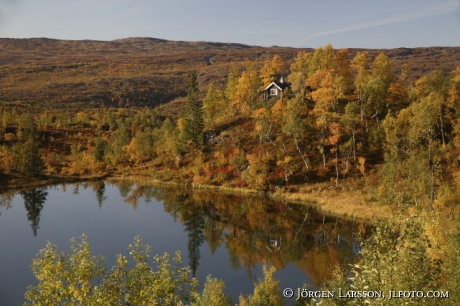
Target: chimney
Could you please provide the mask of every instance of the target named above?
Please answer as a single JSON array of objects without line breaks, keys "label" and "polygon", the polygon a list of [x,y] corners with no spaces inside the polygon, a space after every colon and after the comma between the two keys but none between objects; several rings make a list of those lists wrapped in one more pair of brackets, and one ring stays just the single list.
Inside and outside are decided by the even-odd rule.
[{"label": "chimney", "polygon": [[284,83],[284,79],[282,75],[280,78],[280,83]]}]

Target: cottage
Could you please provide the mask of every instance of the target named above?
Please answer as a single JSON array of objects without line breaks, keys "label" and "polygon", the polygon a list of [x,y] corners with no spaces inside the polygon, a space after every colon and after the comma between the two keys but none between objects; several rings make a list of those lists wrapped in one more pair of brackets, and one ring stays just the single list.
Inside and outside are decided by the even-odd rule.
[{"label": "cottage", "polygon": [[267,86],[263,91],[264,100],[266,101],[274,97],[278,97],[279,99],[283,99],[283,94],[286,90],[291,88],[291,83],[285,82],[284,81],[283,77],[280,77],[279,81],[274,81]]}]

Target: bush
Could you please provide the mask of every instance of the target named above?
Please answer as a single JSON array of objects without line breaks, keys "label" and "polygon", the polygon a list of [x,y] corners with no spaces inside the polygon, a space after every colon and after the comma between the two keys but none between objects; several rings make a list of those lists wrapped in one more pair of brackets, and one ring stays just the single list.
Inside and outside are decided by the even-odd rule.
[{"label": "bush", "polygon": [[[37,286],[30,286],[25,294],[25,298],[29,301],[24,305],[150,305],[155,304],[176,305],[184,301],[190,301],[191,294],[196,292],[198,281],[192,277],[190,269],[181,265],[181,256],[179,252],[176,253],[171,264],[169,254],[165,253],[162,257],[157,255],[153,257],[155,264],[153,268],[149,263],[151,247],[142,245],[140,237],[135,237],[133,244],[129,246],[129,252],[134,262],[134,267],[130,269],[127,268],[128,261],[125,256],[117,255],[117,263],[109,272],[105,267],[104,258],[91,255],[90,246],[84,234],[79,245],[74,238],[69,252],[58,251],[58,247],[48,242],[46,248],[40,250],[32,265],[32,271],[39,282]],[[101,285],[92,285],[97,278]]]},{"label": "bush", "polygon": [[[47,247],[39,251],[31,266],[33,272],[39,283],[35,286],[29,286],[25,295],[27,302],[23,305],[83,305],[87,306],[110,305],[183,305],[189,303],[196,306],[206,305],[232,306],[231,298],[225,292],[225,285],[223,281],[208,276],[202,293],[197,292],[198,283],[197,279],[191,276],[191,271],[189,267],[183,267],[180,252],[176,253],[171,263],[169,254],[153,257],[154,267],[149,262],[151,249],[150,245],[141,245],[141,237],[134,237],[134,243],[127,248],[134,263],[133,268],[128,268],[128,261],[125,256],[117,255],[117,263],[110,271],[106,269],[103,257],[91,255],[90,246],[85,235],[82,235],[79,245],[75,239],[71,239],[71,247],[68,252],[58,251],[58,247],[48,242]],[[253,295],[246,296],[240,296],[240,306],[272,305],[276,306],[285,304],[282,297],[278,282],[274,277],[275,267],[264,265],[264,278],[255,286]]]}]

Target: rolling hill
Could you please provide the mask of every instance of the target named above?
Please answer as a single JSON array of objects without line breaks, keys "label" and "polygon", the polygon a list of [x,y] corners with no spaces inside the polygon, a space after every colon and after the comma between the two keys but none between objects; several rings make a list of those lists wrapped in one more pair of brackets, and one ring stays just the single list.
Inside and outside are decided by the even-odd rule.
[{"label": "rolling hill", "polygon": [[[186,85],[188,72],[194,69],[198,71],[198,79],[202,95],[206,92],[208,83],[214,82],[217,87],[223,87],[231,66],[243,66],[246,60],[256,61],[260,63],[278,53],[287,63],[287,70],[297,53],[304,51],[311,52],[315,50],[273,46],[269,47],[252,46],[233,43],[171,41],[152,38],[129,38],[111,41],[73,40],[60,40],[44,38],[18,39],[0,38],[0,103],[8,104],[58,108],[73,108],[105,106],[123,107],[132,106],[157,106],[186,95]],[[460,47],[430,47],[428,48],[408,48],[368,50],[370,56],[374,57],[382,51],[393,60],[396,71],[406,62],[411,68],[409,79],[414,80],[436,68],[444,69],[447,74],[460,64]],[[349,49],[351,57],[363,49]]]}]

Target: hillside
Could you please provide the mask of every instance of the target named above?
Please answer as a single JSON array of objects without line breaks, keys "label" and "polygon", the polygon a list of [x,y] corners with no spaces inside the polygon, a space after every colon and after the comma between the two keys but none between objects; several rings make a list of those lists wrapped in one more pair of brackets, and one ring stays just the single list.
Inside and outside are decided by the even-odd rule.
[{"label": "hillside", "polygon": [[[322,212],[357,219],[373,220],[376,230],[371,240],[352,250],[363,255],[357,263],[341,273],[334,273],[326,290],[369,288],[393,293],[415,288],[421,292],[458,292],[460,287],[459,267],[460,223],[460,47],[404,48],[385,50],[335,50],[329,45],[314,50],[203,42],[179,42],[148,38],[132,38],[113,41],[64,41],[42,39],[0,39],[0,209],[9,210],[13,198],[1,192],[60,182],[128,178],[135,187],[130,191],[124,187],[125,201],[136,208],[139,199],[149,196],[168,203],[163,193],[155,194],[142,187],[149,182],[239,194],[235,201],[219,201],[203,192],[206,203],[194,193],[187,199],[175,191],[172,201],[192,214],[199,210],[206,212],[209,221],[230,222],[241,214],[242,232],[221,228],[221,233],[229,233],[239,250],[246,245],[244,260],[252,262],[264,251],[277,255],[274,249],[266,249],[258,237],[250,234],[254,229],[272,235],[287,233],[283,248],[296,241],[322,240],[325,247],[340,242],[335,221],[332,238],[327,238],[328,222],[323,216],[321,233],[308,236],[300,234],[312,225],[312,215],[296,212],[297,224],[293,228],[288,224],[289,201],[316,205]],[[23,194],[29,220],[38,222],[43,202],[32,203]],[[324,259],[312,253],[317,251],[295,247],[300,257],[313,258],[316,264]],[[91,184],[101,204],[104,198],[104,183]],[[254,193],[266,196],[242,203],[241,195]],[[452,295],[445,305],[460,305],[458,297]],[[282,200],[284,204],[270,206],[269,197]],[[338,258],[336,250],[327,248],[328,258]],[[276,78],[281,75],[288,75],[290,85]],[[428,299],[426,305],[439,305],[440,300]],[[276,219],[267,218],[267,213],[276,215]],[[395,306],[402,300],[394,298]],[[172,206],[168,211],[179,212]]]},{"label": "hillside", "polygon": [[[193,69],[198,70],[198,81],[202,96],[206,92],[208,83],[213,82],[219,87],[224,87],[231,66],[242,66],[247,59],[261,63],[275,54],[281,55],[289,67],[298,52],[305,51],[310,52],[314,50],[283,47],[262,47],[231,43],[195,42],[172,41],[150,38],[130,38],[111,41],[98,41],[84,40],[78,41],[41,38],[23,39],[0,38],[0,102],[11,104],[36,105],[61,108],[89,106],[156,106],[186,95],[186,81],[188,72]],[[396,71],[406,62],[412,68],[409,75],[409,80],[414,80],[439,67],[450,73],[460,62],[460,47],[431,47],[429,48],[403,48],[383,50],[367,50],[371,59],[383,52],[394,61],[394,67]],[[351,58],[364,49],[349,49]]]}]

